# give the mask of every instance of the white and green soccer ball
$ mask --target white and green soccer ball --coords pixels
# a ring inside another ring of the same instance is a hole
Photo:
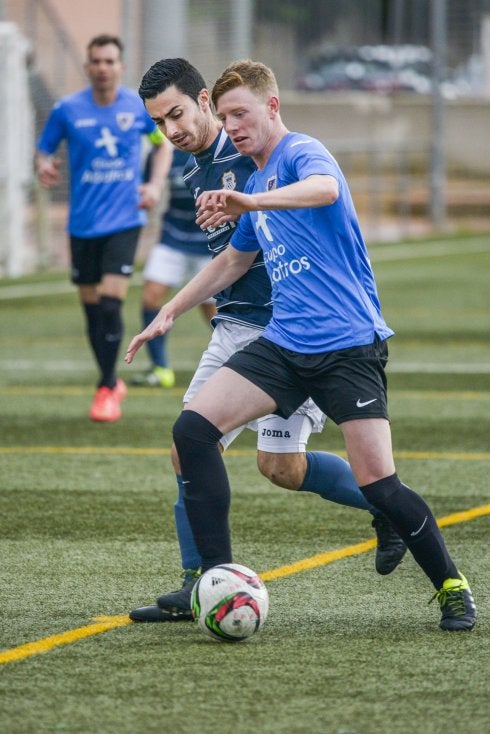
[[[191,604],[192,613],[200,629],[209,636],[217,640],[231,642],[238,642],[249,638],[262,627],[267,617],[269,605],[268,591],[259,576],[252,570],[240,564],[228,563],[211,568],[199,578],[192,591]]]

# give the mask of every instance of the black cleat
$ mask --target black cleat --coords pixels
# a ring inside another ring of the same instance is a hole
[[[183,578],[183,583],[180,589],[161,595],[157,600],[158,607],[164,612],[178,616],[184,614],[191,615],[191,598],[192,590],[200,575],[200,570],[194,571],[184,571]]]
[[[150,606],[142,607],[132,610],[129,614],[130,619],[135,622],[145,622],[149,623],[164,622],[189,621],[193,619],[192,614],[188,613],[174,614],[161,610],[158,606]]]
[[[440,590],[435,593],[430,602],[437,598],[439,602],[442,615],[439,627],[446,631],[471,631],[475,625],[477,617],[476,607],[471,590],[465,577],[460,573],[461,579],[456,579],[448,578],[444,582]]]
[[[372,526],[375,530],[377,538],[377,545],[375,561],[375,567],[377,572],[382,575],[388,575],[400,564],[407,550],[407,546],[395,530],[390,521],[384,514],[373,517]]]

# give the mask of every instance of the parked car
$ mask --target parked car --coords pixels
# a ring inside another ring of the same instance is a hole
[[[401,92],[429,94],[431,90],[432,52],[427,46],[409,45],[380,45],[353,47],[341,47],[324,46],[310,57],[307,70],[298,80],[297,88],[309,91],[332,91],[359,90],[390,94]],[[458,95],[458,88],[449,78],[443,82],[443,93],[449,97]]]

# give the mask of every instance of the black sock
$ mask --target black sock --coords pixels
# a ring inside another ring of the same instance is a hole
[[[174,425],[173,436],[180,462],[184,493],[184,502],[195,543],[201,557],[203,572],[216,565],[232,561],[231,543],[228,519],[230,503],[230,489],[227,474],[217,443],[223,435],[213,424],[195,411],[184,410]]]
[[[102,376],[99,387],[104,386],[114,388],[116,380],[115,368],[119,349],[123,335],[123,326],[121,314],[122,301],[117,298],[106,296],[102,296],[100,300],[100,325],[99,348],[99,357]]]
[[[396,473],[370,484],[360,488],[367,500],[384,513],[390,520],[397,531],[404,541],[419,565],[431,580],[436,589],[440,588],[446,578],[459,578],[457,570],[448,552],[441,534],[431,510],[422,498],[401,482]]]

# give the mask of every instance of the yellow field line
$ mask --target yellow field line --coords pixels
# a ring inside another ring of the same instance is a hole
[[[439,391],[434,389],[420,390],[390,389],[390,398],[416,400],[450,400],[475,401],[490,400],[490,391],[480,390],[443,390]],[[0,386],[0,396],[16,396],[20,395],[40,397],[47,396],[84,396],[93,394],[93,388],[89,386],[29,386]],[[131,397],[162,397],[166,396],[177,397],[183,396],[186,391],[186,387],[177,387],[159,392],[152,388],[139,387],[134,389],[130,388],[129,393]]]
[[[93,446],[69,447],[65,446],[0,446],[0,455],[15,454],[35,455],[40,454],[87,455],[141,456],[170,456],[170,448],[121,447]],[[467,452],[437,452],[415,451],[394,451],[394,457],[401,459],[412,459],[419,460],[423,459],[438,460],[465,460],[486,461],[490,460],[490,452],[471,453]],[[255,456],[256,448],[252,449],[230,449],[226,450],[226,456],[236,456],[240,457]],[[346,458],[346,451],[336,449],[335,453]]]
[[[75,642],[81,639],[119,627],[123,627],[132,623],[128,615],[102,616],[93,618],[95,623],[13,648],[0,653],[0,664],[9,663],[48,651],[54,648]],[[376,546],[376,539],[370,540],[336,550],[318,554],[295,563],[282,566],[259,574],[264,581],[269,581],[290,576],[303,571],[327,565],[341,559],[358,555],[367,552]],[[480,506],[441,517],[437,522],[440,528],[469,521],[490,514],[490,504]]]
[[[372,549],[376,546],[376,540],[372,539],[367,541],[336,550],[324,552],[302,560],[295,563],[282,566],[259,574],[263,581],[269,581],[289,576],[307,570],[330,564],[336,561],[344,558],[362,554]]]
[[[101,633],[119,627],[132,623],[128,615],[108,617],[104,621],[71,630],[36,641],[15,647],[0,653],[0,664],[8,663],[42,653],[63,645],[70,644],[86,637]]]
[[[293,575],[302,571],[308,570],[329,564],[344,558],[362,554],[370,550],[376,546],[376,540],[372,539],[367,541],[340,549],[326,552],[304,559],[295,563],[283,566],[260,574],[261,578],[265,581],[270,581],[275,579]],[[490,504],[477,507],[444,516],[437,521],[439,527],[444,527],[469,521],[482,516],[490,514]]]

